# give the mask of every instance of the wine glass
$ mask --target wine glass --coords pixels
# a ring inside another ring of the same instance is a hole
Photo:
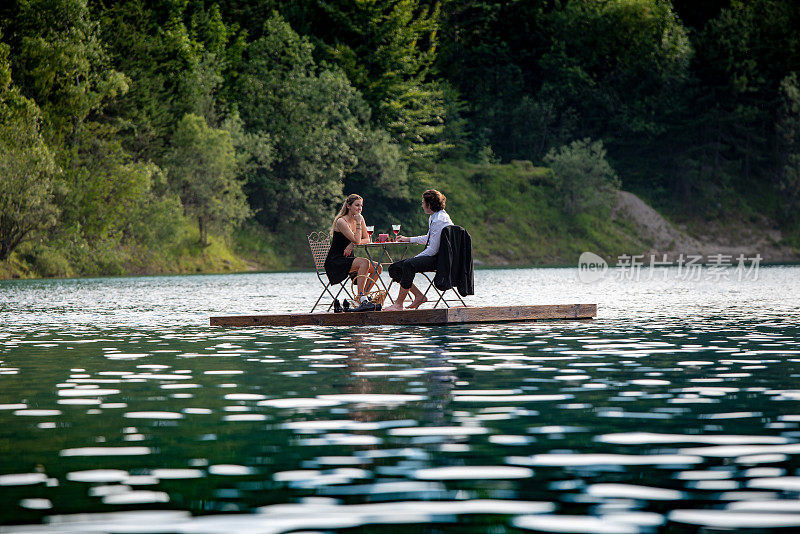
[[[397,241],[397,237],[400,231],[401,225],[399,224],[393,224],[392,227],[393,232],[395,236],[394,242],[395,241],[396,242]]]
[[[366,228],[369,238],[369,242],[372,242],[372,236],[374,229],[374,225],[370,226],[366,226]]]

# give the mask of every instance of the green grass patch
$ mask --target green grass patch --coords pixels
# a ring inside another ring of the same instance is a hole
[[[232,239],[233,249],[237,255],[247,262],[251,270],[270,271],[285,270],[291,268],[294,262],[289,250],[297,248],[289,245],[281,235],[273,233],[258,225],[250,223],[245,225],[233,233]]]
[[[548,168],[535,167],[529,162],[485,165],[462,162],[439,163],[431,171],[440,179],[436,185],[447,197],[447,210],[455,223],[467,228],[472,237],[474,259],[486,265],[575,265],[581,252],[591,251],[607,258],[614,258],[633,249],[636,239],[626,227],[612,221],[608,213],[585,213],[569,216],[563,212],[561,199],[555,189],[551,172]]]
[[[24,243],[5,261],[0,263],[0,278],[26,278],[127,275],[209,273],[240,272],[254,270],[254,266],[243,256],[234,252],[235,239],[214,235],[209,236],[209,246],[200,245],[198,228],[188,223],[178,226],[168,242],[156,242],[147,246],[133,243],[124,243],[117,239],[110,238],[87,241],[76,234],[63,234],[50,242]],[[261,251],[261,258],[269,257],[268,246]]]

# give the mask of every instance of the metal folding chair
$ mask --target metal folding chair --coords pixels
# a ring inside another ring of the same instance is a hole
[[[427,297],[428,292],[432,289],[438,296],[438,300],[434,303],[433,308],[437,308],[440,303],[442,303],[449,308],[451,303],[456,306],[459,302],[462,307],[467,307],[467,305],[463,299],[459,294],[455,287],[441,292],[433,283],[433,277],[426,272],[420,272],[426,278],[429,283],[427,289],[422,293]],[[450,292],[456,297],[449,299],[444,297]],[[435,271],[431,271],[432,272],[435,276]]]
[[[432,276],[427,272],[420,273],[429,281],[427,289],[422,293],[427,297],[428,292],[433,289],[438,296],[438,300],[434,303],[433,308],[436,308],[441,302],[449,309],[451,302],[454,306],[459,304],[465,308],[467,305],[454,286],[441,292],[434,283],[435,275],[436,271],[432,271],[435,274]],[[471,239],[468,233],[463,227],[452,225],[442,230],[442,246],[444,246],[445,239],[450,240],[453,233],[461,233],[462,238],[466,243],[462,249],[463,259],[469,262],[471,268],[472,263],[471,248]],[[446,296],[450,291],[456,298],[447,299]],[[441,262],[436,268],[442,268]]]
[[[326,276],[324,264],[330,247],[330,235],[328,232],[318,231],[307,235],[310,249],[314,262],[316,274],[324,288],[311,310],[312,314],[322,299],[327,295],[331,298],[327,311],[331,310],[334,300],[338,298],[342,291],[351,299],[355,299],[345,284],[350,280],[347,278],[339,284],[339,288],[335,295],[331,292],[332,286]]]

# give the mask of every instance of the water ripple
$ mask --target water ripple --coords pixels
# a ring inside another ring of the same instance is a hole
[[[448,326],[210,328],[208,315],[304,311],[320,294],[313,273],[0,282],[0,439],[7,453],[0,456],[0,532],[283,532],[305,530],[380,532],[388,524],[418,532],[435,528],[468,534],[509,530],[663,533],[726,529],[797,529],[800,458],[800,390],[796,384],[800,374],[800,267],[767,267],[757,283],[654,280],[579,284],[572,269],[504,269],[475,271],[482,305],[598,302],[601,316],[592,321],[454,325]]]

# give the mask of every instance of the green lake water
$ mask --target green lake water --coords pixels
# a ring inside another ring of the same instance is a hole
[[[774,266],[742,278],[732,271],[688,278],[668,267],[634,280],[612,275],[591,284],[578,282],[575,269],[509,269],[476,271],[476,295],[468,298],[470,305],[598,303],[598,319],[589,321],[456,325],[439,327],[225,328],[207,326],[210,315],[300,312],[308,310],[322,289],[313,273],[294,273],[0,282],[0,532],[130,533],[417,532],[598,532],[643,533],[800,531],[800,266]]]

